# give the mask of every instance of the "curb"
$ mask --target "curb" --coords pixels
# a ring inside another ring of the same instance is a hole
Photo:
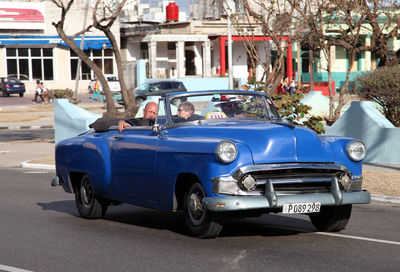
[[[0,130],[7,130],[5,129],[15,130],[32,129],[54,129],[54,126],[50,125],[46,125],[42,126],[16,126],[4,127],[0,127]]]
[[[55,170],[55,166],[54,165],[44,164],[29,163],[29,161],[26,161],[21,163],[21,167],[24,168],[42,169],[45,170]]]
[[[371,195],[371,200],[381,202],[397,204],[400,204],[400,197],[380,196],[382,195]]]

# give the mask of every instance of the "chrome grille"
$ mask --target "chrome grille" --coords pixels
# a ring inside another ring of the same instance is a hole
[[[240,176],[244,174],[251,174],[257,179],[257,186],[254,192],[256,194],[263,195],[265,191],[265,185],[268,179],[270,180],[274,188],[274,192],[278,195],[316,193],[331,193],[331,188],[332,178],[341,176],[344,172],[343,169],[333,168],[328,167],[324,168],[300,167],[296,166],[290,169],[290,165],[288,165],[279,169],[266,170],[256,169],[250,169],[244,173],[240,173]],[[235,177],[241,179],[238,175]]]

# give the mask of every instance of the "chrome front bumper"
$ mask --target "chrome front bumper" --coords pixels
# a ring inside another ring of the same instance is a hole
[[[338,179],[336,178],[332,178],[331,183],[331,191],[327,193],[315,193],[293,194],[277,194],[274,189],[273,183],[269,180],[266,181],[264,195],[242,196],[210,197],[203,198],[203,204],[208,210],[215,211],[233,211],[258,209],[273,208],[282,208],[284,203],[295,203],[316,202],[320,202],[322,206],[337,206],[349,204],[366,204],[370,203],[370,195],[368,191],[355,191],[347,192],[340,189]]]
[[[287,195],[273,197],[269,196],[234,196],[211,198],[213,197],[207,197],[203,199],[203,204],[207,210],[218,212],[231,211],[241,211],[257,209],[282,208],[284,203],[320,202],[322,206],[330,206],[352,204],[366,204],[370,203],[370,194],[366,191],[360,191],[356,192],[345,192],[341,193],[341,200],[339,205],[337,200],[331,193],[315,194]]]

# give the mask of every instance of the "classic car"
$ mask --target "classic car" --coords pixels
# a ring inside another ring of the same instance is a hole
[[[116,126],[111,126],[104,132],[90,130],[75,137],[60,141],[56,147],[56,175],[52,180],[52,186],[61,185],[66,192],[75,194],[75,201],[79,214],[84,218],[100,218],[105,216],[108,206],[125,203],[167,211],[183,211],[183,219],[191,235],[203,238],[216,237],[222,229],[225,218],[232,216],[259,216],[266,213],[307,214],[318,231],[339,231],[344,229],[351,216],[352,204],[366,204],[370,202],[370,194],[362,188],[362,161],[366,151],[362,142],[351,138],[318,135],[312,130],[292,124],[281,119],[270,97],[264,93],[249,91],[198,91],[166,94],[158,99],[158,113],[154,126],[131,126],[120,132]],[[187,120],[179,115],[183,105],[193,104],[193,114]]]

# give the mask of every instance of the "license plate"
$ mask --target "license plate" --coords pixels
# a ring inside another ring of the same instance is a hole
[[[319,202],[310,202],[308,203],[287,203],[283,204],[283,208],[282,212],[285,213],[289,214],[308,213],[315,213],[319,212],[321,207],[321,203]]]

